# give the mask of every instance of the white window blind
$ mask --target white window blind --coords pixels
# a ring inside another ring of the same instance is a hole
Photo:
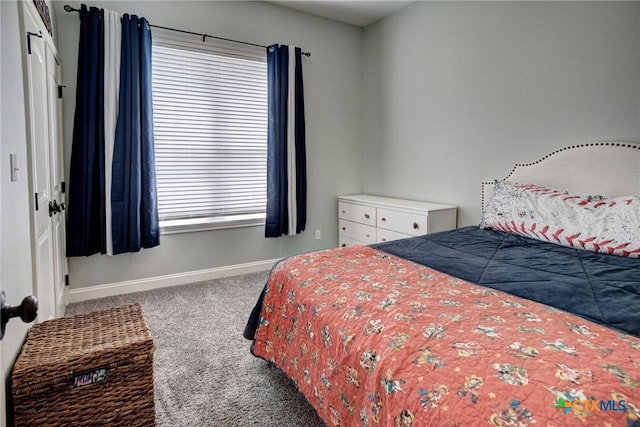
[[[200,224],[233,224],[243,220],[264,218],[266,206],[267,102],[267,81],[266,56],[264,49],[238,50],[206,43],[183,42],[161,38],[154,33],[154,40],[152,64],[154,134],[159,216],[161,227],[174,225],[187,227]]]

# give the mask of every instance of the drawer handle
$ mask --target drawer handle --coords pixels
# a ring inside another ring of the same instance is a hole
[[[366,237],[369,238],[370,236],[370,234],[366,234]]]
[[[413,228],[414,230],[418,230],[419,228],[419,224],[416,222],[413,223]]]
[[[343,209],[342,211],[341,209],[342,214],[345,214],[346,212],[347,211]]]
[[[384,217],[382,217],[381,220],[382,222],[386,222],[387,219]]]
[[[346,247],[346,243],[342,243],[341,247]]]
[[[343,226],[342,229],[344,231],[346,231],[346,227]]]
[[[364,216],[367,220],[368,219],[370,218],[370,215],[365,213]]]
[[[386,242],[388,240],[386,238],[382,238],[381,240],[382,242]]]

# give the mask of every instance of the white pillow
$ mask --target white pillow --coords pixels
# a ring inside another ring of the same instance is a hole
[[[496,182],[493,194],[483,215],[480,227],[503,231],[580,249],[628,257],[640,258],[640,194],[607,199],[601,196],[588,196],[532,184],[519,184],[504,180]]]

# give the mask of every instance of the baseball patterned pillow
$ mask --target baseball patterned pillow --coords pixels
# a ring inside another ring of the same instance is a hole
[[[480,227],[503,231],[580,249],[628,257],[640,258],[640,195],[635,195],[612,198],[576,194],[572,194],[567,191],[545,187],[533,184],[519,184],[504,180],[496,182],[493,194],[483,215]]]

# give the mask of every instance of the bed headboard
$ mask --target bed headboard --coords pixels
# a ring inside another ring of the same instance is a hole
[[[616,142],[595,142],[566,147],[555,151],[534,162],[515,164],[510,173],[505,177],[499,177],[482,183],[482,208],[483,212],[493,192],[493,187],[496,179],[506,179],[520,183],[529,183],[576,192],[581,192],[612,197],[634,194],[640,194],[640,144],[636,143]]]

